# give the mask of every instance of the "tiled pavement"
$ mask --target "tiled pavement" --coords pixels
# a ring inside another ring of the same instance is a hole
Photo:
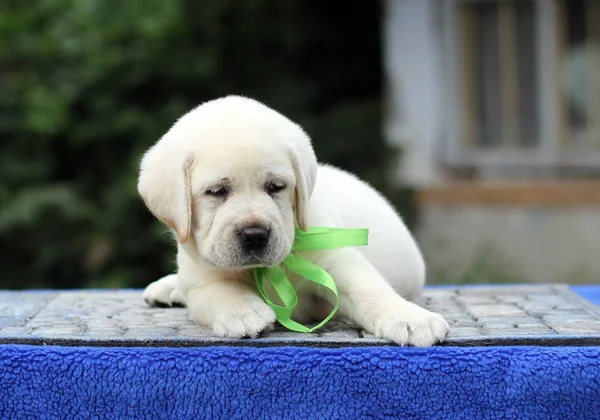
[[[53,345],[136,346],[205,346],[209,345],[264,346],[292,345],[330,347],[355,346],[392,345],[354,327],[339,323],[331,323],[318,333],[308,334],[295,333],[279,328],[256,339],[225,339],[214,337],[210,330],[202,328],[192,323],[185,308],[150,308],[143,300],[139,290],[103,291],[34,291],[30,292],[0,291],[0,343]],[[474,346],[483,345],[600,345],[600,309],[574,293],[566,286],[532,285],[528,286],[487,286],[427,289],[417,301],[420,305],[444,315],[451,325],[452,331],[444,345]]]

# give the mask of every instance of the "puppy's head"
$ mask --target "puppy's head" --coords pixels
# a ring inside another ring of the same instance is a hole
[[[296,226],[306,230],[306,207],[314,186],[317,169],[317,162],[309,138],[300,127],[282,115],[254,100],[235,96],[230,96],[202,104],[182,117],[143,157],[137,189],[147,206],[154,215],[173,229],[180,244],[193,240],[201,258],[218,267],[231,268],[243,268],[278,265],[291,250]]]

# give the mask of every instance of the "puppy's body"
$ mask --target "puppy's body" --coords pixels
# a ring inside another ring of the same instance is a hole
[[[396,292],[408,299],[412,299],[418,295],[425,282],[425,265],[418,247],[409,231],[389,202],[370,186],[350,173],[330,166],[319,166],[315,189],[308,207],[308,225],[320,227],[369,228],[369,246],[357,248],[389,283]]]
[[[251,271],[256,266],[277,265],[291,251],[295,227],[369,228],[369,245],[365,247],[303,252],[303,256],[329,272],[337,283],[340,300],[339,314],[372,333],[400,344],[427,346],[443,339],[449,330],[444,319],[407,301],[417,295],[424,283],[425,266],[417,245],[400,218],[386,200],[372,188],[349,173],[327,166],[318,166],[308,138],[299,127],[276,112],[252,100],[236,97],[228,97],[202,105],[184,116],[143,159],[139,190],[150,210],[176,232],[178,239],[178,274],[166,277],[148,286],[144,297],[151,303],[184,303],[197,322],[212,327],[216,334],[229,337],[255,336],[274,323],[275,315],[257,293]],[[299,305],[293,317],[301,322],[317,320],[329,312],[332,295],[290,272],[290,278],[299,296]]]

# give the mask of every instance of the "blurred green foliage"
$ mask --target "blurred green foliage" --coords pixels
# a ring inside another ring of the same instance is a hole
[[[337,2],[194,0],[40,0],[18,1],[6,0],[0,3],[0,277],[1,288],[59,287],[140,287],[173,270],[174,252],[170,235],[146,210],[136,192],[136,180],[140,155],[167,130],[177,117],[201,102],[231,93],[253,96],[301,123],[312,136],[320,159],[356,172],[389,196],[394,196],[386,182],[386,168],[395,155],[383,142],[381,132],[380,4],[376,2],[341,4]]]

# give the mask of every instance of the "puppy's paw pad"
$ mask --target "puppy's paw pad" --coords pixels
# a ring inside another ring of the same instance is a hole
[[[213,329],[216,335],[223,337],[236,338],[242,338],[244,337],[255,338],[262,332],[270,328],[274,323],[276,317],[272,309],[263,302],[259,297],[249,299],[245,299],[217,316],[213,324]]]
[[[147,286],[143,294],[143,298],[150,306],[163,308],[172,307],[185,307],[185,301],[183,295],[178,287],[177,275],[168,275],[154,282]]]
[[[415,305],[411,304],[411,307],[402,311],[396,311],[382,319],[378,326],[376,333],[379,337],[393,341],[401,346],[408,345],[418,347],[429,347],[444,340],[448,334],[450,329],[446,320],[440,315],[426,310]]]

